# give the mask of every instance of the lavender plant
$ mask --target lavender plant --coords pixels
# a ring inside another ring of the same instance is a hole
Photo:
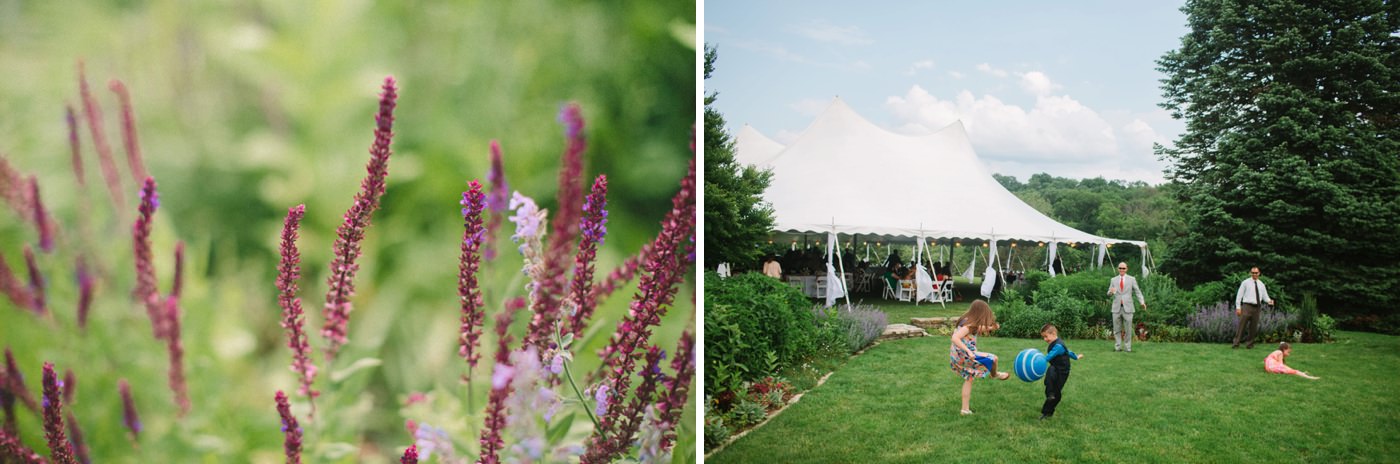
[[[1195,330],[1199,335],[1199,341],[1221,343],[1233,341],[1239,324],[1239,318],[1235,313],[1230,302],[1220,302],[1211,306],[1200,306],[1195,313],[1188,316],[1188,327]],[[1258,332],[1261,338],[1279,331],[1287,327],[1292,320],[1291,315],[1275,310],[1261,311]]]

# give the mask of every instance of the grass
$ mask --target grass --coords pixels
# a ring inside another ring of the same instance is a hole
[[[972,391],[973,416],[959,416],[961,378],[948,369],[946,336],[889,341],[847,361],[831,378],[767,424],[706,459],[711,463],[752,462],[1327,462],[1384,462],[1400,453],[1393,431],[1400,426],[1400,396],[1394,395],[1394,371],[1400,368],[1400,337],[1341,331],[1335,344],[1296,346],[1288,364],[1323,378],[1315,381],[1263,372],[1262,362],[1270,347],[1233,350],[1222,344],[1135,343],[1133,353],[1115,353],[1107,341],[1069,340],[1068,347],[1087,358],[1076,362],[1055,419],[1038,421],[1044,388],[1039,382],[977,380]],[[1041,340],[982,337],[980,347],[1009,359],[1020,349],[1046,346]]]

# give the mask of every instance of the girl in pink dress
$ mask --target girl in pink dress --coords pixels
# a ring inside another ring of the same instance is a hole
[[[1292,375],[1297,375],[1306,378],[1315,380],[1319,378],[1291,368],[1284,363],[1285,358],[1291,354],[1291,345],[1286,342],[1280,342],[1279,349],[1269,354],[1265,360],[1265,368],[1267,372],[1274,373]]]

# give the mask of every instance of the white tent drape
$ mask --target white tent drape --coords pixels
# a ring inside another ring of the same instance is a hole
[[[984,280],[980,289],[980,293],[983,297],[990,298],[995,286],[996,278],[996,270],[993,266],[998,263],[997,254],[997,241],[994,239],[990,242],[988,264],[984,272]]]
[[[829,232],[828,235],[827,255],[828,259],[826,265],[827,274],[824,278],[827,280],[826,287],[826,300],[825,307],[832,307],[837,299],[847,295],[843,277],[845,272],[838,272],[837,267],[833,264],[841,259],[835,251],[836,249],[837,238],[835,232]]]

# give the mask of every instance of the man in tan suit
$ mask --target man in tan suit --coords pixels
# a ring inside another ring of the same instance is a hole
[[[1134,277],[1127,275],[1127,266],[1126,262],[1119,262],[1118,267],[1119,276],[1112,278],[1109,284],[1108,295],[1113,295],[1112,306],[1112,328],[1115,340],[1115,351],[1121,351],[1124,347],[1124,340],[1126,340],[1126,350],[1131,353],[1132,334],[1125,331],[1132,330],[1133,325],[1132,321],[1134,312],[1132,294],[1136,293],[1138,299],[1141,303],[1142,309],[1146,309],[1145,299]]]

